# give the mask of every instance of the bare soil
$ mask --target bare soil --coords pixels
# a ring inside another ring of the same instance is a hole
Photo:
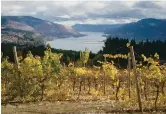
[[[16,104],[12,104],[2,105],[2,114],[104,114],[108,113],[113,114],[142,114],[136,109],[127,109],[121,108],[119,107],[119,103],[115,101],[111,101],[112,100],[108,101],[59,101],[51,102],[45,101],[33,103]],[[162,114],[166,114],[166,109],[161,110],[157,112],[152,109],[146,109],[148,110],[144,110],[143,114]]]

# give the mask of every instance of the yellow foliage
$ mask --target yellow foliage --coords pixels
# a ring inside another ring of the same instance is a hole
[[[93,89],[91,90],[91,94],[96,95],[103,95],[103,92]]]
[[[102,65],[103,69],[103,70],[107,76],[111,77],[113,80],[116,78],[118,71],[116,67],[111,63],[106,63]]]

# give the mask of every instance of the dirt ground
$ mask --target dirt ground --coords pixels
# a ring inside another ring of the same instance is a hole
[[[114,101],[62,101],[50,102],[44,101],[42,102],[32,103],[18,104],[14,104],[2,105],[2,114],[104,114],[108,113],[115,114],[140,114],[136,109],[128,110],[130,109],[124,110],[126,109],[117,108],[119,104]],[[146,111],[142,114],[166,114],[166,112],[165,111],[161,112],[162,111],[158,112],[153,111],[153,112]]]

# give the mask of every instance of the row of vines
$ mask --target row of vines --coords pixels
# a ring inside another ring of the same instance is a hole
[[[33,56],[31,52],[28,53],[26,58],[18,57],[18,69],[15,63],[9,62],[8,58],[2,56],[1,66],[2,94],[2,103],[17,102],[26,102],[46,100],[52,101],[57,100],[103,100],[111,100],[120,101],[131,106],[137,106],[137,95],[135,83],[137,83],[135,79],[135,74],[138,78],[138,85],[140,91],[141,101],[144,109],[145,108],[155,107],[157,111],[157,109],[166,106],[166,68],[166,64],[159,64],[159,56],[157,53],[150,57],[148,57],[141,55],[142,61],[136,61],[136,74],[134,73],[134,68],[129,54],[124,55],[120,54],[113,55],[109,54],[104,55],[105,61],[98,61],[100,65],[98,66],[88,66],[87,64],[89,56],[89,52],[86,48],[85,52],[81,52],[80,55],[79,66],[75,66],[72,62],[67,66],[61,63],[60,60],[63,55],[61,54],[52,53],[50,46],[48,46],[44,56],[45,57]],[[126,69],[119,69],[114,62],[114,60],[119,58],[128,60],[128,65],[126,65]]]

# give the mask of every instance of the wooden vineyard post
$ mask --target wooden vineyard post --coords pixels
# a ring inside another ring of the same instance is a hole
[[[13,52],[14,56],[15,66],[18,72],[18,67],[19,67],[18,63],[18,59],[17,55],[16,46],[13,47]]]
[[[19,94],[21,98],[22,96],[20,83],[20,77],[21,79],[19,71],[19,66],[17,54],[16,46],[14,46],[13,49],[14,58],[15,64],[16,73],[18,77],[19,83]]]
[[[129,99],[131,96],[131,74],[130,76],[131,68],[131,58],[129,53],[128,55],[128,82],[129,94]]]
[[[140,93],[140,89],[138,81],[138,76],[136,70],[136,64],[135,57],[134,53],[133,46],[130,46],[130,53],[132,61],[134,73],[135,79],[136,89],[137,93],[137,97],[140,111],[142,112],[143,111],[142,108],[141,97]]]
[[[7,86],[8,84],[8,78],[7,80],[8,76],[8,71],[6,74],[5,84],[6,96],[5,94],[6,100],[5,104],[6,103],[7,106],[8,102],[8,98],[7,100],[8,94],[7,96],[8,90]]]
[[[106,75],[104,71],[104,76],[103,85],[103,89],[104,91],[103,92],[105,96],[106,93]],[[104,57],[104,63],[106,63],[106,57]]]

